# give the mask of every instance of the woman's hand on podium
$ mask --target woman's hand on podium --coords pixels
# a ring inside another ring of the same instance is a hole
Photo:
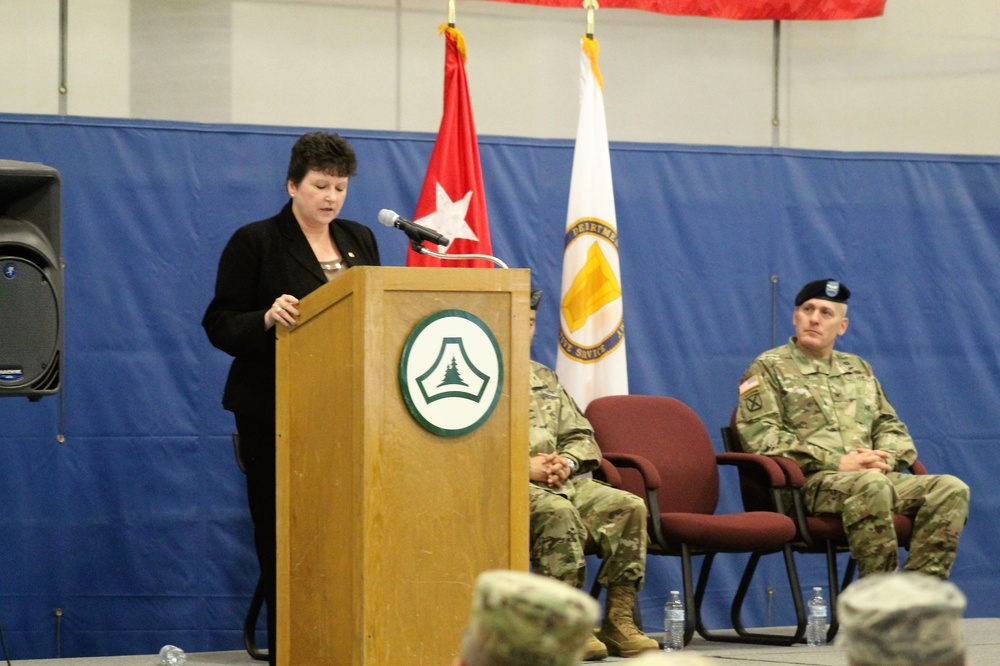
[[[296,324],[296,318],[300,313],[294,306],[298,304],[299,300],[293,296],[287,294],[283,294],[274,301],[271,307],[264,314],[265,330],[269,330],[273,326],[279,323],[289,329]]]

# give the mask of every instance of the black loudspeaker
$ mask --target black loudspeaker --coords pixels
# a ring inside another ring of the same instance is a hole
[[[40,164],[0,159],[0,396],[27,396],[31,401],[58,392],[62,383],[63,329],[63,266],[61,258],[61,181],[57,170]]]

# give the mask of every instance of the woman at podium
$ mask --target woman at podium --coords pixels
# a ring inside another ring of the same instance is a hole
[[[296,324],[298,301],[353,265],[380,265],[376,237],[366,225],[338,217],[347,196],[349,181],[358,166],[351,144],[335,133],[317,132],[302,135],[292,147],[286,182],[289,200],[275,216],[239,227],[225,246],[220,258],[214,295],[202,323],[212,344],[234,357],[222,396],[223,408],[234,413],[240,453],[246,472],[248,498],[267,609],[269,663],[275,664],[276,527],[275,485],[275,326],[290,328]]]

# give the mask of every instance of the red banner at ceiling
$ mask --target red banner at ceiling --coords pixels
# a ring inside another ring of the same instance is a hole
[[[599,0],[600,9],[619,8],[638,9],[657,13],[745,20],[845,20],[882,16],[886,0]],[[583,0],[494,0],[492,1],[583,9]]]

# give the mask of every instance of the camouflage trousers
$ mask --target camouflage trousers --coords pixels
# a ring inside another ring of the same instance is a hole
[[[584,549],[589,531],[600,550],[602,562],[597,578],[605,588],[618,585],[640,587],[644,576],[647,541],[647,512],[643,500],[633,494],[612,488],[592,479],[573,479],[575,492],[570,499],[534,484],[529,485],[530,541],[530,555],[533,572],[560,580],[577,588],[582,588],[586,581],[586,564]]]
[[[893,521],[893,513],[911,516],[914,520],[908,557],[904,569],[947,578],[956,554],[960,535],[967,519],[970,494],[969,486],[953,475],[916,475],[892,472],[885,474],[877,471],[849,472],[822,471],[809,476],[802,490],[806,510],[814,514],[841,514],[850,551],[857,563],[860,575],[895,571],[898,566],[898,543]]]

